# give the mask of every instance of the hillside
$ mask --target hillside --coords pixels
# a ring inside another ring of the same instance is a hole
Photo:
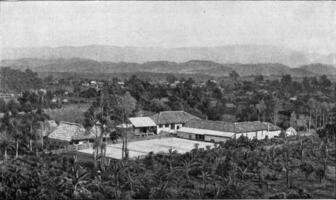
[[[300,69],[311,72],[313,73],[323,75],[321,74],[328,75],[336,75],[336,68],[331,65],[327,65],[319,63],[315,63],[313,64],[305,65],[300,67],[299,69]]]
[[[319,69],[317,70],[313,70],[315,65],[303,66],[299,68],[291,68],[285,65],[276,63],[243,64],[236,63],[232,64],[222,64],[205,60],[192,60],[180,63],[165,61],[156,61],[141,63],[135,63],[121,62],[117,63],[109,62],[99,62],[94,60],[77,58],[65,59],[37,59],[28,59],[8,60],[2,61],[0,65],[17,69],[25,70],[27,68],[37,72],[60,72],[83,73],[133,73],[140,72],[163,73],[186,74],[199,74],[218,77],[223,76],[228,76],[233,69],[242,76],[259,75],[263,75],[268,76],[272,75],[279,76],[285,74],[290,74],[293,76],[299,77],[321,75],[321,72],[328,72],[328,74],[332,74],[333,67],[326,65],[318,65]]]
[[[215,47],[196,47],[174,48],[140,47],[123,47],[113,46],[92,45],[88,46],[72,47],[71,46],[52,48],[48,47],[34,48],[7,48],[1,49],[0,60],[11,59],[32,58],[47,59],[56,59],[60,58],[67,59],[75,57],[79,57],[85,59],[90,59],[102,62],[102,61],[119,63],[120,62],[143,63],[143,62],[164,60],[172,62],[186,62],[190,60],[209,60],[220,63],[241,63],[245,64],[268,63],[282,63],[291,67],[296,67],[302,65],[316,62],[320,62],[330,64],[335,64],[331,62],[335,59],[336,54],[324,55],[306,54],[302,52],[280,47],[268,45],[230,45]]]

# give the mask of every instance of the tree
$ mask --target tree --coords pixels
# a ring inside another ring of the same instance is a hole
[[[0,113],[8,112],[7,111],[7,105],[3,98],[0,98]]]
[[[317,112],[319,104],[318,103],[314,98],[310,98],[308,101],[308,105],[310,114],[311,116],[312,111],[315,111],[315,115],[314,113],[315,119],[315,128],[317,128]],[[309,124],[309,129],[310,131],[311,121],[311,117],[310,115]]]
[[[229,76],[232,80],[235,84],[236,83],[239,77],[239,74],[234,70],[230,72]]]
[[[285,75],[283,75],[281,79],[281,84],[284,86],[290,86],[292,82],[292,78],[291,75],[287,74]]]
[[[280,158],[281,158],[282,166],[286,176],[286,185],[288,189],[290,187],[291,179],[291,175],[292,171],[296,168],[298,164],[297,159],[295,159],[292,155],[294,151],[292,146],[286,141],[286,142],[283,146],[282,154]]]
[[[294,110],[291,114],[290,119],[290,126],[294,128],[295,130],[297,127],[297,119],[295,111]]]
[[[156,98],[155,98],[151,100],[149,105],[152,111],[156,112],[165,111],[170,109],[168,105],[167,105],[163,102]]]
[[[7,104],[7,107],[8,111],[9,111],[13,114],[15,114],[19,111],[20,105],[16,100],[11,99]]]
[[[42,122],[46,119],[41,110],[38,112],[32,113],[28,113],[23,116],[22,117],[23,130],[25,137],[27,137],[29,140],[29,149],[32,153],[33,149],[33,141],[35,144],[35,151],[37,155],[38,153],[38,141],[42,138],[43,141],[43,135],[39,134],[38,131],[42,128],[41,123]]]
[[[332,84],[330,80],[328,79],[326,75],[323,75],[319,77],[319,83],[322,89],[324,89],[329,88]]]
[[[311,86],[309,78],[305,77],[304,77],[302,82],[303,86],[303,87],[306,91],[311,92],[312,88],[312,86]]]
[[[97,90],[93,88],[90,88],[86,90],[81,92],[79,95],[81,97],[89,98],[93,98],[98,96],[98,94]]]
[[[255,82],[263,82],[264,80],[264,79],[263,75],[257,75],[255,78]]]
[[[136,100],[131,96],[129,92],[126,92],[124,95],[110,94],[108,90],[104,89],[101,92],[101,96],[96,99],[96,100],[85,114],[85,118],[84,127],[89,130],[96,125],[100,124],[99,125],[101,129],[101,134],[98,136],[96,136],[97,143],[95,152],[98,154],[98,148],[100,149],[101,155],[101,165],[103,165],[103,152],[105,152],[104,148],[106,145],[103,139],[103,135],[111,134],[115,134],[117,133],[110,130],[114,129],[117,125],[127,123],[127,117],[131,116],[136,107]],[[122,157],[126,159],[128,155],[127,144],[127,129],[122,129],[121,137],[123,141],[122,150]],[[98,155],[94,156],[97,157]]]
[[[273,122],[276,126],[277,124],[279,119],[278,114],[281,108],[281,104],[279,98],[275,97],[273,101],[273,106],[274,104],[273,109]]]
[[[309,176],[314,172],[314,166],[313,168],[312,164],[305,162],[301,164],[300,167],[301,171],[305,173],[305,180],[307,181]]]
[[[291,75],[287,74],[285,75],[283,75],[281,79],[281,86],[283,90],[285,93],[289,92],[292,86],[292,79]]]
[[[173,83],[179,79],[175,78],[177,77],[172,74],[168,74],[166,78],[167,82],[169,83]]]
[[[19,154],[19,144],[21,140],[22,142],[23,137],[22,130],[22,126],[21,121],[15,118],[10,118],[9,121],[9,128],[8,126],[9,132],[15,140],[16,145],[15,148],[15,158],[18,158]]]
[[[264,121],[266,120],[265,117],[265,112],[267,108],[265,103],[264,100],[261,100],[256,106],[256,108],[258,112],[258,120],[263,119],[260,121]]]
[[[3,129],[0,133],[0,146],[1,150],[4,154],[3,157],[4,155],[4,160],[6,163],[8,156],[8,149],[10,149],[12,141],[12,139],[11,135],[4,130]],[[0,127],[3,128],[5,127]]]
[[[322,168],[320,167],[315,170],[315,175],[319,178],[319,182],[321,183],[323,178],[325,175],[325,170]]]

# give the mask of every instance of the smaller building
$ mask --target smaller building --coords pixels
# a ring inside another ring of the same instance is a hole
[[[149,117],[131,117],[133,118],[129,118],[130,123],[131,122],[135,135],[148,134],[157,134],[156,127],[156,125],[154,121]]]
[[[71,144],[79,144],[87,142],[93,142],[93,140],[101,135],[101,128],[97,125],[96,125],[89,130],[89,131],[84,128],[81,124],[69,122],[61,121],[54,131],[51,132],[48,136],[49,139],[55,140]],[[105,139],[109,136],[103,136]]]
[[[285,134],[286,132],[286,136],[296,136],[297,135],[297,131],[292,127],[290,127],[286,130]]]

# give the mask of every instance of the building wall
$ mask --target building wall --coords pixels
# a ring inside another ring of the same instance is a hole
[[[140,133],[140,129],[139,128],[135,128],[134,126],[133,130],[135,135],[141,134]]]
[[[242,136],[248,137],[248,138],[252,140],[253,138],[257,137],[257,132],[248,132],[244,133],[237,133],[236,135],[236,139],[237,139]]]
[[[221,137],[215,136],[205,135],[205,141],[212,142],[225,142],[231,138]]]
[[[267,135],[269,139],[279,135],[281,133],[280,129],[279,131],[270,131],[265,130],[261,131],[252,132],[242,133],[237,133],[235,136],[237,140],[241,135],[245,136],[252,140],[252,139],[256,138],[259,140],[265,139],[265,138]],[[208,135],[204,135],[204,141],[212,142],[210,141],[219,142],[225,142],[231,138],[225,137],[216,136]],[[196,139],[196,135],[197,134],[178,131],[177,134],[177,136],[182,138],[195,140]]]
[[[152,133],[156,134],[156,129],[155,125],[154,127],[140,127],[142,128],[138,127],[134,127],[133,125],[133,130],[134,134],[138,135],[144,133],[148,133],[152,132]]]
[[[265,139],[265,138],[267,135],[269,139],[279,135],[281,132],[280,130],[276,131],[270,131],[268,132],[267,130],[264,130],[260,131],[253,132],[241,133],[237,133],[236,136],[237,140],[240,136],[243,136],[241,135],[248,137],[250,139],[257,138],[259,140]]]
[[[225,142],[231,138],[223,137],[207,135],[204,135],[204,141],[211,142]],[[187,139],[196,140],[196,134],[192,133],[188,133],[179,131],[177,132],[177,136],[183,138]]]
[[[182,127],[184,125],[180,123],[176,124],[167,124],[157,125],[157,132],[159,135],[161,131],[169,132],[172,133],[176,133],[178,129]],[[173,129],[171,128],[174,127]]]
[[[196,139],[196,135],[191,133],[189,133],[178,131],[177,134],[177,136],[182,138],[195,140]]]
[[[269,139],[276,137],[274,136],[279,136],[281,132],[281,130],[276,130],[278,131],[271,131],[267,133],[269,134],[267,134]]]

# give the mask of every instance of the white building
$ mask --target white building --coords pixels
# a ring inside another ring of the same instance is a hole
[[[132,117],[134,118],[129,118],[130,123],[131,122],[133,129],[135,135],[146,134],[152,134],[157,133],[156,126],[155,122],[149,117]]]
[[[160,132],[165,131],[163,132],[175,133],[181,128],[185,125],[184,124],[193,119],[199,119],[197,120],[201,119],[184,111],[164,111],[151,116],[151,118],[155,123],[157,127],[157,133],[160,134]]]
[[[255,138],[259,139],[263,139],[267,137],[272,138],[279,135],[281,133],[281,129],[279,127],[267,122],[261,122],[257,121],[253,122],[237,122],[233,123],[220,121],[198,120],[189,120],[182,128],[177,131],[177,136],[188,139],[207,141],[216,142],[224,142],[230,139],[237,138],[241,136],[245,136],[251,139]]]
[[[297,135],[297,131],[292,127],[289,127],[286,131],[286,136],[293,136]]]

